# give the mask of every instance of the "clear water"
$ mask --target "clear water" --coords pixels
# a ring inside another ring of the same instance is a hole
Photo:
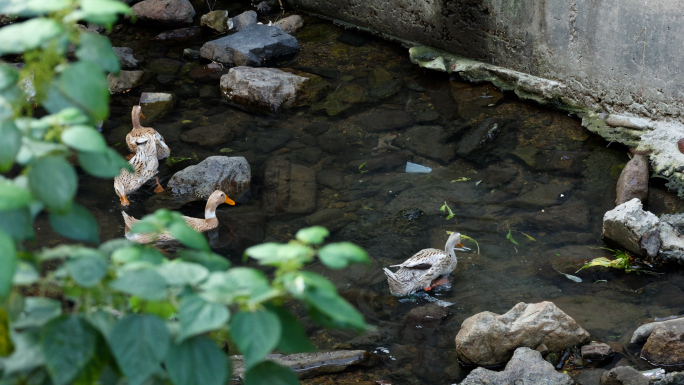
[[[453,340],[464,319],[484,310],[502,314],[519,302],[552,301],[590,332],[593,340],[611,343],[619,353],[608,367],[620,362],[646,369],[645,363],[633,357],[638,347],[628,345],[632,331],[646,319],[680,314],[684,279],[675,265],[657,276],[594,268],[575,273],[588,259],[609,255],[600,239],[602,214],[613,207],[615,181],[627,159],[626,148],[606,142],[582,129],[579,118],[523,101],[488,84],[468,84],[446,74],[423,70],[409,62],[407,49],[366,35],[356,35],[320,20],[306,17],[306,27],[297,34],[302,50],[294,59],[276,65],[317,73],[330,83],[330,91],[352,84],[370,91],[369,76],[378,66],[388,71],[403,84],[393,97],[361,103],[334,117],[305,107],[286,111],[278,116],[254,115],[229,106],[220,99],[217,81],[189,76],[191,70],[204,64],[182,59],[183,48],[199,49],[202,43],[213,38],[209,32],[190,42],[160,42],[149,40],[162,31],[137,25],[114,30],[114,46],[131,46],[152,78],[141,86],[111,98],[111,117],[104,125],[104,136],[124,154],[124,136],[130,129],[130,108],[139,101],[140,92],[173,92],[178,99],[173,112],[152,125],[163,134],[175,157],[195,158],[159,168],[162,185],[177,171],[212,155],[246,156],[254,173],[251,194],[233,207],[219,207],[231,219],[220,224],[215,250],[240,265],[243,247],[265,241],[286,241],[307,222],[304,215],[267,216],[262,212],[263,168],[269,158],[278,155],[321,172],[340,174],[339,187],[318,184],[316,210],[335,208],[344,213],[333,238],[357,243],[369,250],[373,264],[334,272],[315,263],[311,268],[331,279],[377,330],[360,336],[348,331],[329,331],[307,324],[313,340],[322,349],[336,347],[365,349],[379,353],[379,365],[347,376],[364,380],[388,379],[396,383],[450,384],[461,380],[469,371],[457,363]],[[448,286],[437,291],[401,299],[391,295],[381,267],[400,262],[424,247],[443,248],[447,230],[459,231],[478,241],[480,253],[474,243],[465,242],[474,251],[459,254],[459,263]],[[399,137],[392,143],[403,149],[374,155],[372,150],[386,132],[368,132],[359,126],[356,117],[382,110],[407,111],[418,121],[417,126],[442,126],[444,144],[458,149],[469,131],[485,124],[498,126],[474,152],[445,161],[438,151],[406,150],[416,138],[408,138],[411,127],[394,130]],[[121,208],[110,181],[81,176],[79,199],[98,217],[102,240],[123,236]],[[179,135],[193,128],[215,124],[234,132],[232,139],[209,147],[183,143]],[[650,192],[650,209],[657,213],[681,211],[681,202],[659,185]],[[144,216],[146,200],[153,195],[151,184],[132,196],[129,214]],[[357,165],[399,155],[403,163],[367,173]],[[39,218],[39,246],[55,245],[63,241]],[[293,137],[265,153],[258,142],[284,130]],[[345,145],[334,152],[319,149],[318,136],[332,134]],[[432,168],[430,173],[405,173],[406,160]],[[185,215],[202,216],[204,203],[197,202],[180,209]],[[330,126],[321,133],[304,129],[314,122]],[[229,9],[236,16],[241,6],[225,2],[214,9]],[[435,318],[411,318],[410,311],[424,310]],[[440,208],[446,203],[455,215],[450,220]],[[198,15],[207,11],[205,3],[195,2]],[[583,281],[576,283],[560,273],[578,275]]]

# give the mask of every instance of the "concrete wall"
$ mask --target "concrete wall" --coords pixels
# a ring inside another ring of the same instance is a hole
[[[329,18],[369,29],[389,37],[437,48],[468,58],[560,82],[563,86],[566,100],[591,110],[638,116],[654,119],[673,118],[680,121],[684,116],[684,7],[679,0],[284,0],[292,7]]]

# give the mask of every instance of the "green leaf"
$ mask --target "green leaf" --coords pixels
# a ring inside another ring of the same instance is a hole
[[[11,121],[2,121],[0,124],[0,143],[0,173],[8,171],[12,166],[21,146],[21,134],[14,123]]]
[[[45,358],[41,346],[38,332],[33,329],[28,329],[20,332],[11,331],[11,337],[14,344],[15,348],[11,356],[2,360],[3,366],[3,378],[6,378],[16,373],[27,373],[36,368],[43,366],[45,363]]]
[[[253,246],[244,251],[246,254],[258,260],[261,265],[279,266],[291,261],[296,261],[301,264],[309,262],[313,259],[314,252],[312,247],[310,246],[294,243],[283,244],[275,243],[267,243],[259,245]]]
[[[166,260],[161,252],[155,248],[150,246],[135,245],[130,247],[120,248],[114,251],[111,256],[112,261],[117,264],[125,264],[133,262],[146,262],[152,265],[159,265],[166,261]]]
[[[109,97],[108,82],[103,72],[96,64],[89,62],[77,62],[67,66],[57,79],[54,80],[48,92],[44,105],[47,110],[52,113],[57,113],[63,109],[69,107],[76,107],[88,114],[94,122],[105,120],[109,112]]]
[[[364,321],[363,316],[350,304],[336,293],[318,288],[310,288],[306,290],[305,301],[316,308],[320,312],[333,320],[338,327],[355,329],[360,331],[365,330],[367,326]]]
[[[59,385],[70,383],[85,366],[92,357],[95,351],[95,344],[97,336],[96,331],[88,324],[77,316],[72,316],[59,317],[49,322],[41,331],[41,345],[45,358],[46,366],[54,384]]]
[[[230,325],[230,331],[232,340],[243,354],[246,367],[249,368],[265,358],[277,345],[280,339],[281,333],[281,325],[277,316],[273,313],[267,310],[258,310],[247,312],[239,312],[232,317]]]
[[[60,212],[68,212],[71,207],[77,188],[77,176],[72,166],[62,156],[46,156],[35,161],[29,170],[28,175],[30,187],[33,195],[51,209]]]
[[[106,260],[96,252],[91,255],[70,259],[66,263],[66,267],[72,277],[79,286],[86,288],[93,287],[99,283],[102,278],[106,275],[108,266]]]
[[[66,8],[69,4],[67,0],[52,0],[48,1],[42,0],[5,0],[0,3],[0,14],[13,15],[24,17],[43,15],[57,11]]]
[[[72,21],[83,20],[100,25],[103,25],[109,28],[118,18],[118,14],[132,14],[132,11],[129,6],[119,1],[113,0],[81,0],[81,9],[75,11],[68,15],[66,19],[68,21]]]
[[[129,314],[115,324],[108,337],[108,342],[120,369],[128,379],[130,385],[139,385],[152,374],[160,370],[161,362],[167,354],[170,344],[170,336],[167,328],[163,321],[154,315],[145,315]]]
[[[244,385],[299,385],[299,380],[296,374],[291,370],[270,361],[263,361],[246,371]]]
[[[60,23],[54,19],[40,18],[35,18],[19,23],[11,24],[4,27],[0,28],[0,55],[12,53],[20,53],[37,48],[46,46],[50,40],[62,34],[63,29]]]
[[[20,316],[12,325],[15,328],[22,329],[32,327],[42,327],[54,318],[59,317],[62,313],[62,307],[61,302],[47,298],[41,297],[26,297],[24,308]]]
[[[65,144],[79,151],[86,152],[96,152],[100,153],[104,152],[108,147],[102,135],[98,131],[91,127],[83,125],[75,125],[77,126],[72,126],[63,131],[61,135],[61,141]]]
[[[200,288],[203,292],[202,297],[210,301],[221,303],[228,305],[233,303],[234,299],[239,296],[243,297],[254,298],[272,291],[267,278],[262,272],[251,268],[240,267],[236,267],[224,272],[217,272],[211,273],[208,279],[201,284]]]
[[[184,249],[177,253],[178,257],[185,261],[199,264],[207,268],[210,272],[219,271],[226,271],[230,266],[230,262],[226,258],[212,252]]]
[[[111,257],[112,253],[117,250],[134,246],[134,243],[124,238],[120,238],[116,239],[112,239],[101,244],[98,248],[99,251],[103,253],[107,257]]]
[[[49,221],[51,226],[58,234],[74,240],[95,243],[99,243],[98,226],[97,220],[93,216],[86,208],[77,203],[73,203],[70,212],[64,213],[54,212],[50,213]]]
[[[129,231],[132,234],[159,233],[164,230],[155,223],[149,220],[141,220],[133,224]]]
[[[174,221],[168,228],[168,232],[176,239],[183,244],[188,247],[200,250],[209,251],[211,250],[204,235],[194,230],[183,220],[182,222],[178,221]]]
[[[506,237],[509,241],[516,245],[519,245],[519,243],[515,241],[512,235],[512,233],[510,229]]]
[[[296,239],[300,241],[304,242],[308,244],[315,244],[313,245],[321,244],[324,240],[324,238],[328,237],[330,234],[328,229],[324,227],[320,226],[314,226],[308,228],[300,229],[296,234]]]
[[[228,358],[222,350],[217,346],[215,342],[203,336],[196,336],[170,348],[165,361],[166,367],[170,378],[174,385],[222,385],[226,384],[230,376],[232,367]]]
[[[0,211],[5,211],[19,209],[28,205],[33,199],[30,192],[14,183],[10,180],[0,176]]]
[[[14,348],[10,335],[10,325],[9,318],[7,312],[4,307],[0,307],[0,362],[5,357],[11,355]]]
[[[161,301],[167,298],[166,286],[166,282],[160,274],[150,268],[137,270],[122,271],[118,278],[108,284],[110,287],[120,292],[140,297],[140,298],[152,301]]]
[[[183,298],[180,304],[178,315],[180,323],[180,333],[178,337],[178,342],[182,341],[187,338],[210,331],[218,329],[225,325],[229,321],[230,313],[226,306],[216,303],[208,302],[196,295],[190,295]]]
[[[40,276],[38,272],[32,265],[25,261],[19,260],[12,282],[13,286],[26,286],[34,284],[40,280]]]
[[[102,152],[79,152],[78,157],[79,163],[86,172],[94,176],[102,178],[112,178],[117,176],[121,171],[124,168],[132,172],[134,171],[129,163],[117,152],[110,148],[108,148]]]
[[[282,306],[271,306],[266,307],[271,311],[278,316],[280,321],[282,330],[287,332],[281,333],[281,336],[277,346],[277,350],[286,354],[309,352],[315,351],[316,349],[311,343],[304,329],[301,324],[295,316]]]
[[[35,160],[44,156],[61,154],[66,155],[69,153],[68,147],[60,143],[47,142],[40,140],[34,140],[25,136],[22,139],[22,145],[19,152],[16,157],[17,164],[26,165]]]
[[[82,33],[79,38],[79,47],[76,52],[76,55],[79,60],[92,62],[98,65],[104,72],[118,73],[120,70],[120,63],[118,57],[113,51],[112,46],[108,38],[92,33]]]
[[[157,267],[157,272],[162,275],[169,285],[194,285],[199,283],[209,276],[209,270],[201,265],[194,263],[179,261],[174,261],[169,263],[163,264]]]
[[[349,242],[341,242],[329,244],[323,247],[318,251],[318,255],[322,263],[333,269],[340,269],[346,267],[351,263],[370,263],[368,255],[361,247]]]
[[[4,232],[0,231],[0,266],[3,266],[0,269],[0,300],[3,301],[8,297],[11,291],[13,278],[17,265],[16,249],[13,240]]]
[[[155,315],[162,319],[167,320],[176,315],[177,311],[176,307],[168,301],[146,301],[141,299],[137,297],[131,297],[129,301],[133,311],[139,313],[143,313]]]
[[[283,246],[282,244],[273,242],[269,242],[249,247],[245,250],[245,254],[257,260],[266,259],[272,258],[276,256],[280,247]]]
[[[17,209],[4,211],[0,214],[0,231],[4,231],[14,240],[18,242],[34,237],[31,214],[28,208],[21,208]],[[0,191],[2,188],[0,182]]]

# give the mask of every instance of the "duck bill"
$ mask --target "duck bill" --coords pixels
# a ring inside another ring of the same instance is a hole
[[[233,200],[228,197],[227,196],[224,202],[225,203],[231,205],[235,205],[235,202]]]
[[[121,195],[120,197],[121,205],[124,206],[128,206],[130,204],[126,196],[125,195]]]
[[[465,248],[465,247],[460,241],[456,246],[461,248]]]
[[[146,118],[144,114],[143,114],[141,110],[140,114],[142,118]]]

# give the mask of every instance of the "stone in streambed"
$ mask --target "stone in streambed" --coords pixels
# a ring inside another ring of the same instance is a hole
[[[214,124],[212,125],[202,126],[183,132],[180,136],[181,141],[191,144],[197,144],[202,146],[213,147],[231,141],[234,136],[234,131],[222,124]]]
[[[205,43],[200,50],[200,54],[203,58],[232,66],[250,66],[257,67],[262,66],[266,62],[281,56],[293,54],[299,51],[299,45],[296,39],[279,28],[260,24],[256,24],[247,27],[234,34]]]
[[[187,24],[191,24],[195,15],[195,11],[189,0],[144,0],[132,6],[132,10],[139,20],[144,21],[149,21],[168,25]]]
[[[150,78],[150,74],[141,70],[125,71],[121,70],[119,75],[109,74],[107,75],[108,83],[108,87],[111,94],[116,94],[125,92],[144,83]]]
[[[265,167],[263,201],[264,209],[268,215],[273,216],[280,213],[293,214],[308,214],[313,212],[316,207],[316,197],[317,193],[316,178],[316,174],[314,170],[308,167],[291,163],[282,157],[276,157],[268,160]]]
[[[661,244],[660,239],[659,220],[653,213],[642,210],[642,204],[639,199],[636,198],[624,203],[605,213],[603,220],[603,227],[602,238],[615,242],[628,252],[633,255],[653,257],[657,255]]]
[[[552,364],[544,360],[539,352],[525,347],[519,347],[515,352],[503,371],[497,372],[480,367],[472,371],[460,385],[504,384],[533,384],[556,385],[573,385],[574,382],[571,377],[564,373],[560,373],[556,371]]]
[[[121,69],[128,69],[137,68],[138,64],[138,60],[134,57],[132,48],[126,47],[113,47],[113,51],[117,56],[121,65]]]
[[[201,16],[200,25],[204,27],[207,27],[220,34],[226,33],[228,30],[228,10],[215,10]]]
[[[646,201],[648,194],[649,171],[648,164],[648,159],[643,155],[636,154],[626,165],[622,171],[618,180],[616,189],[617,193],[615,202],[616,206],[626,202],[634,198],[638,198],[642,202]]]
[[[143,126],[148,125],[157,120],[163,117],[173,110],[175,99],[172,94],[166,93],[142,92],[140,99],[140,104],[142,108],[142,111],[145,117],[140,120]]]
[[[304,25],[302,17],[298,15],[291,15],[275,22],[274,25],[280,28],[284,31],[288,33],[293,33],[298,31],[302,29]]]

